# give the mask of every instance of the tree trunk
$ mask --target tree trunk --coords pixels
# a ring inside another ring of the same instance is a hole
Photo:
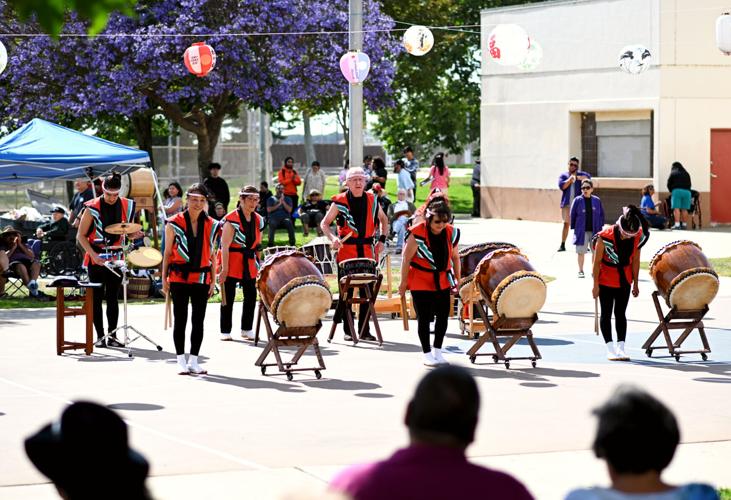
[[[198,144],[198,163],[199,177],[201,181],[207,177],[209,172],[208,167],[213,160],[213,156],[215,149],[215,144],[211,145],[210,137],[206,130],[206,132],[197,134]]]
[[[150,158],[150,164],[153,169],[155,168],[153,153],[152,122],[153,122],[152,115],[148,113],[141,114],[133,115],[132,120],[137,142],[139,148],[147,152]]]
[[[305,170],[311,166],[312,162],[316,160],[315,150],[313,142],[311,130],[310,115],[307,111],[303,111],[304,137],[305,159]]]
[[[345,147],[343,155],[343,165],[345,162],[348,158],[349,150],[349,138],[348,115],[348,100],[347,95],[335,109],[336,118],[343,132]]]

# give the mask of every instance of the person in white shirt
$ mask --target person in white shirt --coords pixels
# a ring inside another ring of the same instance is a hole
[[[323,193],[325,188],[326,180],[326,175],[321,169],[320,163],[317,161],[313,161],[309,170],[305,173],[304,180],[303,196],[305,196],[313,190]]]
[[[414,190],[415,186],[411,174],[406,170],[404,161],[400,159],[394,163],[394,172],[397,176],[397,189],[404,189],[406,193],[406,200],[410,202],[414,202]]]
[[[405,189],[398,189],[398,200],[389,206],[387,214],[392,225],[392,228],[397,237],[396,253],[401,253],[403,247],[408,219],[416,210],[415,205],[406,199],[407,194]]]

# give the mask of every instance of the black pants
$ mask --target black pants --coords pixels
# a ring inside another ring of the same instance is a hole
[[[254,314],[256,302],[256,279],[240,279],[228,277],[225,282],[224,288],[225,293],[226,305],[221,304],[220,317],[220,329],[221,333],[231,333],[233,309],[237,283],[240,283],[243,291],[243,303],[241,321],[241,330],[251,330],[253,326]]]
[[[271,219],[271,217],[269,221],[268,240],[268,245],[273,247],[274,243],[274,236],[276,230],[283,227],[287,230],[289,239],[289,246],[295,246],[295,236],[293,223],[291,218],[287,217],[282,219]]]
[[[630,293],[630,286],[616,288],[600,285],[599,289],[600,315],[600,326],[605,342],[612,342],[612,337],[611,322],[612,310],[614,308],[615,326],[617,333],[617,341],[625,341],[627,328],[626,309],[629,301]]]
[[[118,297],[122,280],[121,276],[117,276],[106,267],[90,264],[88,267],[89,282],[101,283],[103,287],[94,289],[93,296],[93,321],[98,339],[104,336],[104,326],[102,306],[102,301],[105,300],[107,304],[106,309],[106,314],[108,326],[108,333],[117,328],[119,312]]]
[[[414,185],[413,190],[414,199],[414,203],[416,203],[416,194],[418,185],[417,180],[416,171],[412,172],[410,172],[410,176],[412,181]]]
[[[341,321],[343,322],[344,330],[346,335],[353,335],[348,322],[346,321],[345,316],[346,307],[345,300],[340,299],[339,301],[333,317],[333,322],[337,323]],[[368,308],[368,304],[360,304],[358,314],[358,333],[363,326]],[[369,329],[370,321],[365,326],[364,334],[369,334]],[[355,289],[351,289],[351,293],[355,293]],[[353,306],[348,306],[349,308]]]
[[[480,187],[472,186],[473,201],[472,214],[473,216],[478,217],[480,216],[480,195],[481,197]]]
[[[188,303],[191,303],[191,345],[190,354],[198,356],[203,339],[205,314],[210,286],[205,284],[198,284],[178,283],[172,282],[169,289],[172,297],[174,322],[173,332],[176,354],[181,355],[185,353],[185,332],[187,324],[188,310]]]
[[[417,315],[418,325],[418,334],[424,354],[430,352],[430,321],[436,314],[434,348],[441,349],[446,332],[451,300],[449,289],[438,291],[411,291],[412,296]]]

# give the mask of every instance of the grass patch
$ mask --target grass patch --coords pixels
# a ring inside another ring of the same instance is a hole
[[[710,262],[713,268],[719,276],[724,277],[731,277],[731,257],[726,257],[724,258],[713,258],[709,259]],[[649,270],[649,262],[641,262],[640,268],[645,270]],[[728,498],[731,500],[731,497]]]
[[[731,489],[727,488],[722,488],[718,490],[718,491],[720,498],[720,500],[731,500]]]

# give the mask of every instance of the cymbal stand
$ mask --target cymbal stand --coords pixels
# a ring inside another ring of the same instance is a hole
[[[126,243],[126,235],[122,234],[122,250],[124,258],[122,267],[118,269],[122,272],[123,302],[123,324],[110,332],[103,337],[106,343],[110,337],[111,338],[119,331],[124,331],[124,339],[122,343],[127,350],[128,357],[132,358],[131,347],[132,343],[141,338],[145,340],[156,347],[157,351],[162,351],[162,347],[154,342],[151,338],[144,334],[128,323],[127,296],[127,290],[129,282],[128,275],[128,270],[126,260],[129,246]],[[130,330],[138,336],[130,338],[128,331]],[[119,276],[110,266],[107,266],[110,271]]]

